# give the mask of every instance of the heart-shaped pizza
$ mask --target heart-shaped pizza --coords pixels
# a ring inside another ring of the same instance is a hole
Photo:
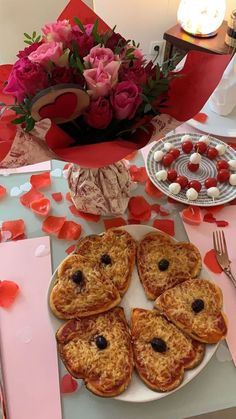
[[[202,279],[191,279],[168,290],[158,297],[155,303],[155,308],[164,315],[184,332],[193,338],[202,342],[212,344],[216,343],[225,337],[227,332],[227,327],[226,316],[222,311],[223,299],[221,290],[216,284],[210,281]]]
[[[154,300],[167,289],[171,288],[179,283],[198,276],[200,272],[202,264],[201,261],[201,256],[197,248],[193,244],[185,242],[175,242],[171,237],[166,234],[158,232],[150,232],[139,242],[137,253],[137,263],[140,279],[146,294],[149,299]]]
[[[117,307],[108,312],[93,316],[71,320],[69,321],[59,329],[56,335],[59,353],[65,366],[72,376],[84,379],[85,384],[88,389],[99,396],[108,397],[113,397],[123,392],[127,387],[131,379],[133,368],[133,358],[130,334],[129,329],[124,314],[123,308]]]
[[[117,229],[111,229],[101,235],[90,235],[80,240],[76,248],[75,252],[88,258],[98,265],[103,275],[107,278],[113,281],[113,282],[122,297],[127,290],[130,282],[135,261],[136,251],[136,243],[130,234],[124,230],[116,228]]]
[[[195,367],[200,363],[204,355],[204,345],[188,337],[183,333],[173,324],[168,321],[164,316],[160,315],[154,310],[146,310],[137,308],[132,311],[131,328],[135,367],[140,377],[152,390],[159,391],[169,391],[179,386],[184,376],[184,371]]]
[[[83,317],[103,312],[112,308],[119,304],[120,300],[120,296],[118,291],[111,280],[103,275],[96,263],[80,255],[72,254],[66,258],[58,268],[57,278],[50,295],[50,306],[52,311],[58,318],[65,319],[70,319],[78,317]]]

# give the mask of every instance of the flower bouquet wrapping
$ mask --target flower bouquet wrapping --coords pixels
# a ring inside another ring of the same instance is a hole
[[[115,30],[110,28],[89,8],[81,0],[71,0],[56,22],[44,26],[41,35],[25,33],[26,48],[18,53],[18,59],[14,65],[0,65],[0,99],[1,103],[0,136],[0,168],[17,167],[51,159],[59,159],[72,163],[69,172],[69,183],[75,204],[80,210],[95,213],[122,213],[126,208],[132,184],[125,163],[120,161],[127,155],[145,146],[148,142],[159,138],[178,125],[198,113],[217,85],[230,59],[228,55],[224,56],[195,52],[189,52],[182,71],[174,71],[172,61],[162,70],[159,65],[146,61],[137,43],[126,39]]]

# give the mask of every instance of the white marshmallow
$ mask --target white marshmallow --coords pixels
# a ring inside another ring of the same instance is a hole
[[[160,162],[162,159],[164,155],[163,151],[159,150],[156,150],[158,151],[154,152],[154,156],[153,156],[155,161],[158,162]]]
[[[181,139],[181,143],[183,143],[187,141],[192,141],[192,137],[190,135],[186,134],[182,136]]]
[[[190,162],[194,164],[199,164],[201,161],[201,155],[198,153],[193,153],[190,157]]]
[[[187,190],[186,195],[187,199],[190,200],[197,200],[198,196],[198,192],[193,188],[191,188]]]
[[[174,183],[176,182],[172,183],[169,186],[169,190],[172,194],[176,195],[180,192],[181,188],[180,184],[178,183]]]
[[[228,163],[230,167],[231,170],[236,170],[236,160],[231,160],[229,161],[228,162]]]
[[[220,192],[218,188],[216,187],[212,187],[207,190],[207,195],[212,198],[215,199],[213,198],[218,198],[220,194]]]
[[[157,172],[156,173],[155,175],[158,181],[166,181],[167,177],[167,171],[163,169],[164,170],[161,170]]]
[[[218,144],[215,148],[217,149],[219,156],[221,156],[225,154],[226,148],[223,144]]]
[[[210,142],[210,140],[209,135],[203,135],[203,137],[202,135],[198,141],[206,143],[208,146]]]
[[[236,186],[236,174],[231,174],[229,180],[230,185],[235,186]]]
[[[167,142],[165,143],[164,144],[164,150],[168,152],[175,147],[174,146],[172,143]]]

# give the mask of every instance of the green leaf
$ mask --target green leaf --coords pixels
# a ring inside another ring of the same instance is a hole
[[[24,101],[24,105],[27,110],[30,110],[31,106],[31,103],[29,99],[27,98],[25,98]]]
[[[41,37],[42,36],[38,35],[35,40],[36,43],[40,41]]]
[[[115,25],[112,29],[113,32],[115,32],[117,25]]]
[[[144,108],[144,113],[147,113],[152,110],[152,106],[148,103],[147,103]]]
[[[33,31],[32,38],[33,40],[36,36],[36,31]]]
[[[98,29],[98,19],[96,19],[96,20],[93,27],[92,34],[92,35],[97,43],[100,43],[101,42],[101,38],[98,33],[97,31]]]
[[[3,102],[0,102],[0,106],[5,106],[7,105]]]
[[[26,116],[22,116],[22,117],[17,118],[11,121],[11,123],[16,124],[20,124],[24,122],[25,122],[26,118]]]
[[[32,41],[24,40],[24,44],[25,43],[29,45],[32,45],[33,42]]]
[[[80,20],[79,18],[75,17],[74,18],[74,22],[78,25],[81,30],[81,31],[85,33],[85,29],[83,24]]]
[[[25,110],[21,108],[18,106],[13,106],[10,108],[18,114],[25,115],[26,114]]]
[[[32,130],[34,128],[35,124],[35,120],[31,117],[30,117],[26,119],[26,124],[25,131],[28,132]]]
[[[30,41],[32,39],[30,35],[26,33],[24,33],[25,38],[29,39]]]

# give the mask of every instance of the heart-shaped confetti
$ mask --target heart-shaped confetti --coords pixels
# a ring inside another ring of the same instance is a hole
[[[32,211],[36,214],[40,216],[44,216],[44,217],[48,215],[51,207],[51,203],[49,199],[47,198],[41,198],[40,200],[34,201],[30,204],[30,207]]]
[[[128,207],[130,214],[129,213],[129,218],[131,218],[142,221],[147,221],[150,219],[151,215],[151,205],[147,202],[143,196],[136,196],[131,198],[130,198],[129,202]]]
[[[62,193],[60,192],[55,192],[57,193],[52,193],[51,195],[55,202],[61,202],[63,198]]]
[[[214,273],[219,274],[223,271],[222,270],[218,263],[216,259],[215,251],[216,250],[212,249],[206,253],[203,260],[205,264],[210,271]]]
[[[51,171],[51,176],[54,177],[61,177],[62,175],[62,169],[58,168],[55,169]]]
[[[7,231],[2,231],[1,234],[1,240],[2,242],[6,242],[12,238],[12,234],[11,232],[6,230]]]
[[[216,357],[219,362],[233,361],[232,360],[232,356],[227,346],[222,342],[219,346],[216,352]]]
[[[60,384],[60,390],[62,394],[68,394],[73,393],[77,390],[78,386],[78,384],[76,380],[69,374],[65,374],[61,379]]]
[[[5,230],[5,232],[11,233],[11,239],[14,240],[18,240],[24,236],[25,232],[25,225],[24,220],[20,219],[16,220],[14,220],[4,221],[2,224],[2,234]]]
[[[15,186],[16,187],[12,187],[10,191],[10,195],[11,197],[15,197],[19,196],[22,192],[20,188]]]
[[[4,186],[0,185],[0,199],[6,196],[7,192],[6,188]]]
[[[51,184],[50,172],[45,172],[43,173],[31,175],[30,182],[33,188],[37,189],[48,188]]]
[[[184,209],[182,213],[182,217],[183,221],[189,224],[194,225],[200,225],[202,220],[201,215],[201,211],[199,207],[195,206],[189,206],[189,207]]]
[[[21,185],[20,186],[20,190],[23,192],[27,192],[31,190],[32,186],[29,182],[27,182]]]
[[[163,219],[155,219],[153,223],[153,227],[166,233],[170,235],[170,236],[174,236],[175,234],[175,228],[174,221],[169,219],[161,220]]]
[[[106,230],[111,229],[109,228],[114,228],[122,226],[127,225],[126,221],[121,217],[117,217],[117,218],[108,219],[104,219],[104,225]]]
[[[56,234],[59,232],[63,225],[65,221],[66,217],[48,216],[43,222],[42,226],[42,230],[47,233],[50,234]]]
[[[16,298],[19,291],[19,287],[15,282],[7,280],[2,280],[4,281],[0,281],[0,306],[4,308],[9,308],[14,302]]]
[[[36,201],[44,197],[44,195],[40,192],[36,190],[36,189],[32,187],[30,191],[21,196],[20,199],[21,204],[27,207],[28,208],[30,208],[31,203],[34,201]]]
[[[155,186],[150,180],[151,179],[147,179],[145,186],[145,192],[150,196],[154,198],[162,198],[164,196],[162,192],[157,188]]]
[[[35,254],[34,252],[35,257],[42,257],[46,256],[50,254],[50,250],[49,247],[48,247],[44,245],[39,245],[35,250]]]
[[[81,225],[76,223],[73,221],[65,221],[58,234],[58,239],[67,240],[78,240],[81,234]]]

